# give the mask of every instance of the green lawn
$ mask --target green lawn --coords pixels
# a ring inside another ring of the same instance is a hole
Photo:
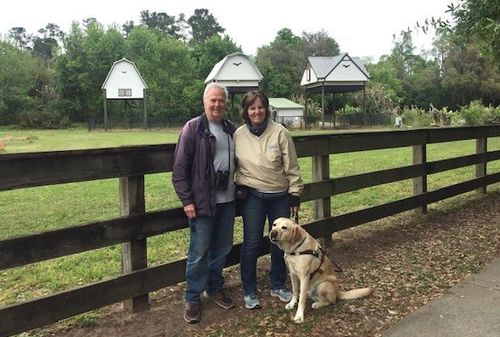
[[[4,147],[0,154],[5,153],[34,152],[93,148],[114,147],[126,145],[156,144],[169,143],[176,143],[180,129],[176,130],[128,131],[120,131],[104,132],[102,131],[90,132],[84,129],[50,130],[12,130],[0,129],[0,142]]]
[[[0,192],[0,239],[117,217],[119,213],[118,179],[64,184]],[[27,300],[111,277],[120,273],[120,245],[72,255],[22,267],[0,271],[0,306]],[[107,147],[112,147],[125,145],[171,143],[176,142],[179,130],[157,131],[138,131],[88,132],[82,129],[44,131],[0,130],[0,155],[9,153]],[[331,176],[338,177],[411,164],[412,154],[410,147],[394,149],[360,152],[330,156]],[[338,214],[412,196],[412,182],[408,180],[339,195],[332,199],[333,213]],[[154,265],[185,256],[188,240],[187,234],[185,230],[148,238],[148,261]],[[170,173],[147,175],[145,184],[146,198],[146,207],[148,211],[172,208],[180,205],[171,185]],[[475,153],[475,140],[428,145],[427,154],[429,161]],[[430,190],[469,179],[474,176],[474,166],[429,176],[428,185]],[[467,198],[474,197],[474,192],[436,204],[430,208],[451,209]],[[311,182],[311,158],[301,158],[300,162],[305,182]],[[311,201],[303,205],[301,216],[303,223],[311,218]],[[488,140],[488,150],[500,150],[500,137]],[[488,172],[500,172],[500,160],[488,165]],[[235,241],[241,241],[241,225],[238,219]],[[499,183],[488,190],[500,192]]]

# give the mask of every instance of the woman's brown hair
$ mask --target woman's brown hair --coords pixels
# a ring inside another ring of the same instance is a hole
[[[242,109],[241,115],[242,119],[248,124],[250,123],[248,115],[248,110],[250,106],[254,104],[255,100],[259,97],[266,111],[266,120],[270,115],[269,100],[267,96],[260,90],[249,90],[251,91],[247,92],[242,101],[241,105],[243,110]]]

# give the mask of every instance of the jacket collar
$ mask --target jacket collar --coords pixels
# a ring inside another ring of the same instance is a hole
[[[203,113],[200,117],[200,125],[199,123],[198,131],[203,134],[210,134],[209,127],[209,122],[206,113]],[[225,118],[224,119],[223,117],[222,122],[223,131],[230,134],[232,136],[235,131],[236,128],[232,122]]]

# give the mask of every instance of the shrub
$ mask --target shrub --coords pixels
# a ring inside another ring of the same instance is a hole
[[[453,124],[463,124],[458,117],[458,113],[451,111],[453,110],[448,110],[448,107],[444,107],[440,110],[436,109],[431,102],[429,112],[432,118],[433,118],[433,122],[432,126],[439,126],[437,127],[449,126]]]
[[[484,107],[480,100],[472,101],[468,106],[464,107],[460,110],[460,114],[463,118],[466,125],[474,125],[495,124],[500,123],[500,107],[494,107],[490,106],[488,107]]]
[[[366,116],[361,107],[355,107],[347,105],[337,112],[337,116],[336,118],[339,125],[343,127],[353,126],[374,125],[391,125],[391,116],[389,113],[379,112],[373,112],[367,111]]]
[[[20,114],[19,119],[19,123],[22,128],[39,129],[52,129],[65,128],[70,126],[70,122],[68,117],[58,113],[43,111],[25,111]]]
[[[317,122],[321,120],[322,116],[321,111],[321,107],[319,103],[313,100],[308,100],[307,105],[307,110],[304,114],[304,122],[309,126],[316,124]],[[293,101],[303,106],[305,106],[305,100],[304,96],[297,96],[293,95],[292,98]]]
[[[405,107],[402,112],[403,120],[403,124],[410,126],[417,127],[428,127],[432,125],[434,121],[430,113],[424,110],[415,107],[409,108]]]

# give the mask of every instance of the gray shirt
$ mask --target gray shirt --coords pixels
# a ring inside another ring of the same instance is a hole
[[[216,149],[213,164],[215,172],[219,171],[229,171],[228,188],[224,191],[216,191],[216,203],[224,203],[233,201],[234,199],[235,186],[234,181],[234,143],[232,137],[228,134],[224,132],[221,123],[209,122],[209,127],[210,131],[216,138]]]

